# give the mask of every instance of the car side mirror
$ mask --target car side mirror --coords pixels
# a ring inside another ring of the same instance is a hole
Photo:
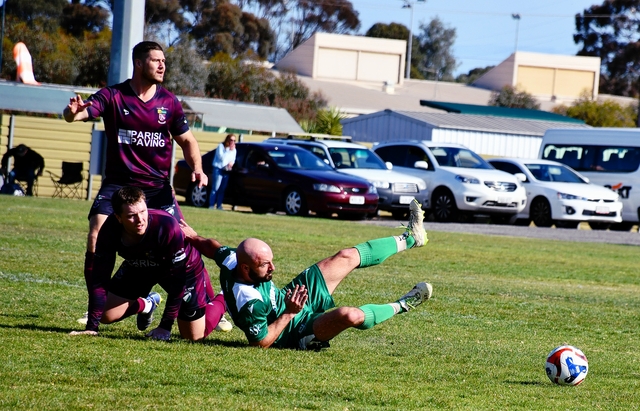
[[[388,170],[392,170],[393,166],[393,164],[392,163],[387,161],[388,162],[385,162],[386,167]]]
[[[523,173],[515,173],[514,176],[521,182],[526,182],[527,180],[527,178],[525,174]]]
[[[416,161],[414,164],[414,168],[416,168],[428,170],[429,168],[428,164],[426,161],[422,161]]]

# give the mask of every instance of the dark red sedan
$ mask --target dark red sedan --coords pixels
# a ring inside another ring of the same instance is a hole
[[[378,202],[378,197],[375,187],[366,180],[337,172],[312,153],[294,146],[262,143],[238,143],[236,159],[225,194],[224,203],[233,205],[248,206],[256,213],[264,213],[272,211],[284,211],[290,215],[307,215],[310,210],[321,216],[330,216],[335,212],[342,216],[361,217],[375,213]],[[177,162],[173,185],[176,193],[185,196],[188,203],[200,207],[207,206],[210,187],[200,188],[190,181],[191,170],[184,160]],[[204,171],[211,177],[212,171],[212,161],[215,150],[205,154],[202,159]]]

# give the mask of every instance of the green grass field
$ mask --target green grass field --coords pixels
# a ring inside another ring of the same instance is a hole
[[[632,246],[544,241],[529,239],[429,232],[429,245],[394,256],[379,266],[354,271],[334,293],[337,306],[391,302],[424,279],[434,285],[434,298],[413,312],[395,317],[369,331],[349,330],[332,341],[331,348],[318,352],[250,348],[239,330],[211,334],[203,344],[180,341],[175,329],[170,343],[149,340],[136,330],[134,318],[102,328],[99,337],[71,337],[67,333],[80,327],[75,321],[86,309],[86,292],[82,271],[89,202],[0,196],[0,408],[14,410],[103,409],[216,410],[624,410],[640,409],[639,299],[638,248]],[[270,242],[275,254],[275,283],[281,286],[306,267],[344,247],[403,231],[345,221],[202,210],[183,206],[186,218],[201,235],[215,237],[232,246],[250,235]],[[585,383],[577,387],[554,386],[545,375],[544,364],[547,353],[562,343],[574,344],[586,353],[590,367]],[[212,261],[206,261],[216,285],[218,273]]]

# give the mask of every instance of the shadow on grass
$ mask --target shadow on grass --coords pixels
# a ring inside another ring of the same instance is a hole
[[[516,381],[507,380],[503,382],[510,385],[543,385],[543,383],[539,381]]]
[[[79,329],[73,328],[42,326],[34,324],[21,324],[9,325],[0,323],[0,329],[18,329],[30,331],[52,332],[64,334],[68,335],[71,331],[80,331]],[[192,342],[195,344],[199,344],[215,346],[222,346],[235,348],[250,347],[246,342],[238,341],[230,341],[213,338],[211,334],[203,341]],[[134,340],[146,341],[151,340],[143,334],[114,335],[108,332],[101,332],[99,335],[100,338],[105,338],[117,340]],[[180,342],[188,342],[188,341],[172,335],[172,339],[167,343]],[[21,315],[15,317],[37,317],[32,315]],[[11,316],[9,315],[1,315],[4,316]]]

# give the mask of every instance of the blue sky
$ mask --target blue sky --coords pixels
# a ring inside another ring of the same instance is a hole
[[[594,4],[602,4],[603,0],[431,0],[423,2],[409,0],[413,5],[413,32],[417,34],[421,22],[427,23],[436,15],[449,27],[455,28],[457,36],[454,45],[454,55],[460,64],[455,74],[465,73],[474,68],[498,64],[514,52],[516,41],[516,30],[518,34],[518,51],[575,55],[579,48],[573,41],[575,30],[575,15]],[[409,28],[411,20],[410,9],[404,8],[405,0],[350,0],[354,7],[358,11],[361,22],[360,34],[364,34],[375,23],[401,23]],[[517,21],[511,17],[514,12],[520,14],[519,27],[517,31]]]

